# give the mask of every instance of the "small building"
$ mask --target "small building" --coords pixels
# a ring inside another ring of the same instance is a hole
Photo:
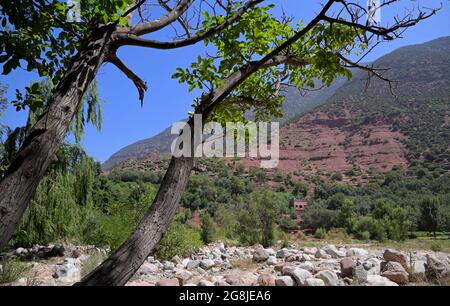
[[[308,205],[307,201],[297,199],[293,199],[291,202],[291,206],[295,209],[297,217],[298,218],[300,219],[302,214]]]

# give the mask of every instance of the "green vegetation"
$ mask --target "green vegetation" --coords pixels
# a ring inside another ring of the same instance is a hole
[[[15,281],[20,278],[26,273],[29,268],[30,267],[26,264],[18,260],[14,259],[8,259],[10,260],[6,260],[0,261],[0,265],[2,266],[2,270],[0,272],[0,285],[10,283]]]

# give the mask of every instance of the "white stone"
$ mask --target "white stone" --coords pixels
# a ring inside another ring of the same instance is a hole
[[[362,258],[368,256],[369,252],[367,250],[360,248],[351,248],[347,250],[346,255],[346,256],[351,257],[357,257]]]
[[[314,271],[314,266],[311,262],[307,261],[302,263],[298,266],[302,269],[306,270],[311,273],[315,272]]]
[[[370,286],[397,286],[399,285],[391,281],[385,277],[378,275],[368,275],[367,278],[367,285]]]
[[[311,286],[309,287],[318,286],[325,286],[325,282],[321,279],[315,278],[309,278],[305,280],[305,286]]]
[[[275,278],[275,282],[276,286],[293,286],[296,284],[291,276],[280,276]]]
[[[295,279],[297,285],[300,286],[304,286],[305,284],[306,279],[312,277],[312,274],[308,271],[300,268],[289,266],[285,266],[282,270],[283,275],[288,275]]]

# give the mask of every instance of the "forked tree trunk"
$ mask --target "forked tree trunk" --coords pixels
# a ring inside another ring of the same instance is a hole
[[[0,249],[6,245],[17,227],[27,207],[33,196],[40,181],[45,174],[49,165],[56,159],[55,154],[61,144],[65,139],[70,122],[89,85],[95,77],[100,66],[104,60],[104,56],[111,33],[110,29],[105,27],[94,33],[89,42],[77,55],[71,67],[58,86],[50,101],[49,108],[32,129],[4,177],[0,183]]]
[[[175,214],[188,181],[194,162],[193,157],[184,157],[178,158],[172,157],[170,164],[151,207],[136,229],[120,248],[97,268],[75,285],[82,286],[123,286],[137,271],[149,255],[153,253],[156,249],[168,228],[172,219]]]

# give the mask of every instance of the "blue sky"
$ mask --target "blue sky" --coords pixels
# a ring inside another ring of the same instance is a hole
[[[148,82],[149,87],[143,107],[140,105],[135,87],[124,75],[111,65],[106,65],[102,67],[98,75],[100,96],[104,104],[103,111],[103,126],[100,132],[88,125],[82,142],[87,152],[100,161],[105,161],[108,157],[119,149],[136,141],[155,135],[176,121],[186,117],[193,100],[199,93],[189,93],[186,86],[170,78],[177,67],[186,67],[200,54],[204,54],[204,44],[198,45],[176,50],[164,51],[134,47],[127,47],[119,50],[119,57],[143,79]],[[421,4],[430,7],[437,7],[442,2],[444,7],[437,15],[409,30],[404,34],[404,38],[393,42],[383,44],[373,51],[365,60],[373,60],[402,46],[421,43],[440,37],[450,35],[450,1],[446,0],[437,1],[433,0],[402,0],[398,8]],[[272,0],[277,5],[276,14],[280,13],[282,8],[286,13],[295,17],[295,22],[302,18],[305,23],[313,17],[324,1],[314,0]],[[8,100],[14,99],[15,88],[22,89],[32,81],[37,79],[37,75],[19,69],[7,76],[0,76],[0,82],[8,86]],[[24,125],[26,118],[25,111],[16,112],[14,108],[9,106],[3,119],[7,125],[14,127]],[[395,9],[384,9],[381,14],[382,20],[386,20],[402,11]],[[157,39],[170,39],[169,33],[160,33]]]

